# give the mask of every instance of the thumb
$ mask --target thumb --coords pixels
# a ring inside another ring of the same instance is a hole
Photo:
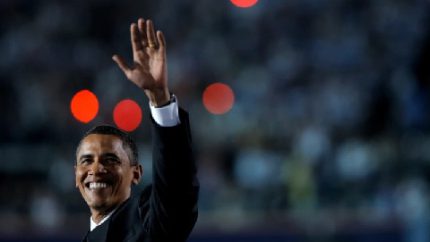
[[[131,70],[130,68],[122,57],[118,55],[113,55],[112,58],[113,60],[124,73],[126,76]]]

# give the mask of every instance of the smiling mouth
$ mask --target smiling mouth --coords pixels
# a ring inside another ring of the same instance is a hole
[[[104,182],[90,182],[86,184],[86,187],[91,190],[95,190],[104,189],[108,187],[110,185]]]

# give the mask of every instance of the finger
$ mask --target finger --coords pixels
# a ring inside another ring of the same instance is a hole
[[[131,42],[133,54],[133,57],[137,56],[137,52],[143,49],[142,45],[140,41],[139,32],[137,25],[134,23],[132,23],[130,27]]]
[[[147,20],[146,22],[147,24],[146,26],[148,43],[149,47],[153,48],[157,48],[158,46],[158,45],[155,34],[154,29],[154,28],[153,24],[151,20]]]
[[[138,20],[138,24],[139,34],[141,39],[141,43],[143,48],[147,46],[146,28],[145,21],[143,18],[139,18]]]
[[[116,62],[120,69],[127,75],[131,69],[130,68],[127,64],[123,58],[117,55],[113,55],[112,59]]]
[[[158,42],[160,46],[161,47],[165,48],[166,47],[166,43],[164,35],[161,31],[157,31],[157,36]]]

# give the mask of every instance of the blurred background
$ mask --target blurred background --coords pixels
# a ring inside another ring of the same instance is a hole
[[[124,77],[110,57],[116,52],[131,60],[128,25],[139,17],[149,18],[167,35],[169,82],[181,105],[190,112],[201,185],[199,218],[190,240],[194,242],[224,241],[371,242],[430,242],[429,220],[430,150],[430,24],[429,0],[261,0],[249,8],[238,8],[228,0],[123,1],[105,0],[0,0],[0,7],[0,241],[79,241],[89,228],[89,210],[74,185],[74,152],[81,135],[92,126],[101,123],[113,124],[112,111],[116,103],[125,98],[135,99],[143,110],[143,121],[133,134],[139,144],[142,162],[146,168],[143,183],[147,185],[151,177],[150,165],[151,153],[148,104],[144,95]],[[232,110],[220,115],[211,114],[203,105],[202,94],[207,86],[217,82],[229,85],[235,94]],[[95,119],[88,123],[77,122],[69,110],[73,95],[83,89],[89,89],[99,97],[100,109]]]

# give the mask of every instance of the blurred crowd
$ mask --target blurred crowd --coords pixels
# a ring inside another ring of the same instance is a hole
[[[74,186],[73,164],[75,147],[84,131],[101,122],[112,123],[112,109],[120,99],[134,98],[144,110],[144,122],[133,134],[139,142],[145,173],[145,184],[150,181],[150,144],[148,104],[143,95],[125,79],[110,57],[116,52],[130,59],[129,24],[139,17],[151,18],[166,35],[170,87],[178,97],[180,104],[190,112],[201,185],[200,212],[197,230],[233,231],[257,226],[261,229],[278,228],[284,232],[330,239],[338,233],[358,233],[373,230],[401,234],[403,242],[430,242],[429,224],[430,146],[430,49],[429,0],[261,0],[251,9],[239,9],[226,0],[133,1],[93,0],[54,1],[1,0],[0,5],[0,107],[2,111],[0,141],[0,234],[15,234],[22,228],[38,233],[71,233],[87,228],[89,212]],[[201,100],[204,88],[212,82],[222,82],[231,86],[235,94],[235,102],[231,111],[222,115],[213,115],[206,111]],[[101,109],[95,120],[87,124],[78,123],[69,112],[69,104],[73,94],[82,89],[90,89],[99,97]]]

